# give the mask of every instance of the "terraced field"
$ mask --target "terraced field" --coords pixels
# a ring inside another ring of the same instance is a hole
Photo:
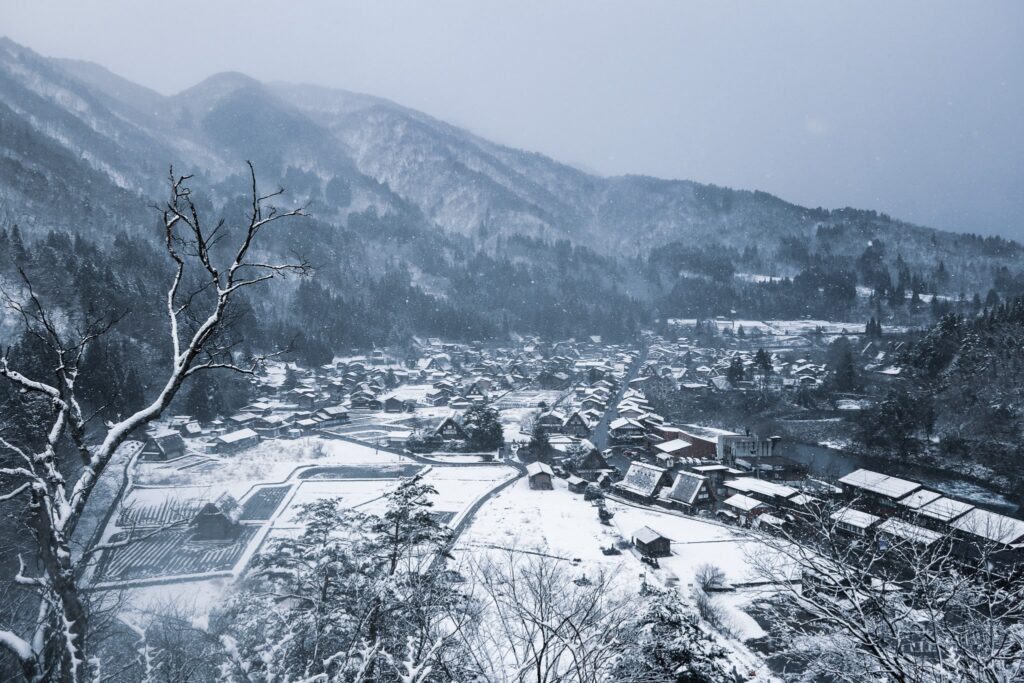
[[[290,485],[270,486],[258,489],[247,499],[243,505],[240,517],[241,521],[265,521],[271,519],[273,515],[290,490]]]
[[[254,526],[242,526],[234,539],[222,541],[192,541],[192,529],[170,529],[139,540],[125,547],[105,552],[97,572],[98,580],[102,582],[148,579],[164,576],[187,575],[231,570],[239,560],[258,528]],[[111,537],[110,542],[123,541],[127,534],[119,533]],[[137,537],[144,534],[136,532]]]
[[[180,500],[172,498],[163,500],[159,505],[148,505],[138,504],[123,508],[120,512],[117,521],[117,527],[122,528],[130,528],[163,527],[184,520],[191,520],[207,500],[197,498]]]

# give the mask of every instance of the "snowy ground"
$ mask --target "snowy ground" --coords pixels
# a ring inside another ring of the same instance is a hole
[[[510,443],[518,441],[528,441],[531,437],[533,420],[540,412],[540,408],[508,408],[499,411],[499,420],[502,424],[505,443]]]
[[[740,531],[711,522],[633,506],[609,500],[607,506],[615,515],[610,526],[601,524],[595,506],[580,495],[568,493],[565,480],[554,479],[555,491],[534,491],[524,477],[485,503],[461,537],[455,553],[458,560],[477,553],[513,549],[520,552],[539,553],[564,561],[582,575],[595,575],[601,571],[616,573],[623,583],[637,588],[645,580],[676,588],[683,599],[687,599],[695,570],[702,564],[712,563],[722,567],[731,583],[753,580],[747,561],[748,553],[758,550],[756,540]],[[723,637],[724,643],[734,653],[741,670],[757,670],[750,680],[771,680],[766,666],[739,641],[759,637],[765,633],[743,609],[754,598],[765,593],[760,589],[720,594],[714,598],[724,610],[729,628],[736,637]],[[649,526],[673,539],[672,557],[661,559],[661,570],[651,570],[628,548],[619,555],[605,555],[601,549],[620,544],[641,526]]]
[[[174,463],[139,463],[135,476],[135,485],[170,487],[201,486],[213,489],[219,487],[237,496],[242,494],[255,484],[286,481],[297,467],[312,465],[380,465],[404,462],[404,458],[375,448],[344,441],[307,437],[293,440],[281,439],[268,439],[240,453],[221,456],[209,456],[213,466],[200,469],[191,468],[181,469]]]

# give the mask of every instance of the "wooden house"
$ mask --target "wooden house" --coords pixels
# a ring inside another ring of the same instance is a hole
[[[745,525],[750,525],[758,515],[768,512],[771,507],[761,501],[743,494],[735,494],[723,500],[723,511],[740,522]]]
[[[671,507],[690,513],[711,509],[715,501],[714,491],[707,477],[689,472],[678,472],[671,487],[663,489],[660,498],[663,503]]]
[[[527,474],[529,482],[529,487],[534,490],[553,490],[553,471],[547,464],[539,462],[534,462],[527,465]]]
[[[180,433],[174,432],[168,432],[149,438],[145,443],[140,456],[142,460],[155,461],[169,460],[183,456],[186,450],[186,445]]]
[[[830,519],[835,522],[839,530],[854,536],[867,536],[870,531],[881,521],[881,518],[866,512],[849,507],[845,507],[831,514]]]
[[[207,503],[200,509],[192,521],[193,535],[193,540],[230,540],[236,538],[240,530],[239,520],[241,508],[236,500],[226,492],[213,502]]]
[[[383,408],[386,413],[397,413],[406,412],[408,409],[407,402],[395,396],[387,397],[383,402]]]
[[[838,480],[846,500],[858,500],[858,506],[870,509],[874,512],[886,515],[903,511],[898,502],[922,488],[921,484],[866,469],[859,469],[846,475]]]
[[[180,426],[179,431],[182,437],[189,438],[195,438],[203,435],[204,431],[200,423],[196,421],[191,421],[184,423]]]
[[[671,555],[671,540],[651,528],[644,526],[634,532],[631,541],[641,555],[652,558],[667,557]]]
[[[638,502],[648,503],[653,501],[660,487],[670,485],[672,482],[666,470],[646,463],[638,462],[632,462],[623,480],[613,485],[615,492],[625,497]]]
[[[613,469],[602,454],[596,448],[592,448],[583,458],[576,468],[577,474],[590,481],[595,481],[600,474],[607,472]]]
[[[214,441],[214,451],[218,453],[225,454],[234,453],[257,444],[260,440],[259,434],[252,429],[244,428],[221,435]]]
[[[566,418],[562,426],[562,432],[578,438],[588,438],[590,435],[590,425],[578,410]]]
[[[569,492],[575,493],[584,493],[589,483],[588,481],[578,476],[572,475],[567,478]]]
[[[445,440],[465,440],[467,436],[463,428],[453,417],[450,416],[443,419],[434,430],[434,434]]]
[[[614,442],[621,443],[638,443],[644,440],[645,429],[642,425],[634,420],[623,418],[618,418],[610,423],[609,428],[609,436]]]
[[[316,414],[316,418],[322,427],[334,427],[348,422],[349,418],[349,412],[344,406],[338,405],[321,408]]]
[[[449,394],[446,390],[436,388],[426,393],[424,400],[428,405],[433,407],[447,405],[449,398]]]
[[[290,427],[290,415],[281,413],[262,417],[252,424],[251,428],[258,433],[261,438],[275,438],[284,434]]]

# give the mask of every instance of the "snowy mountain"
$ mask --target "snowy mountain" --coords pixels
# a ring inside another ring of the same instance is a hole
[[[146,224],[147,208],[162,192],[169,164],[197,175],[198,181],[215,185],[238,175],[246,158],[254,160],[265,183],[281,182],[296,201],[310,201],[319,220],[345,226],[351,215],[369,210],[455,241],[451,244],[498,254],[510,237],[523,236],[547,242],[566,240],[613,259],[645,257],[667,244],[747,251],[756,246],[758,259],[742,266],[772,275],[795,275],[805,264],[784,255],[796,243],[811,252],[847,260],[859,258],[871,243],[884,242],[883,262],[893,267],[897,259],[926,274],[942,262],[949,273],[948,291],[986,291],[995,269],[1013,263],[1020,252],[1019,244],[919,228],[870,211],[809,209],[763,193],[640,176],[599,177],[540,155],[503,146],[381,98],[312,86],[261,82],[237,73],[219,74],[169,98],[119,77],[92,63],[45,58],[8,40],[0,38],[0,197],[10,218],[30,230],[68,229],[92,233],[117,225],[124,229]]]

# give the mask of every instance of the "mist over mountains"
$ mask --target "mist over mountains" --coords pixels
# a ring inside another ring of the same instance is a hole
[[[140,239],[154,223],[152,205],[165,195],[168,166],[196,176],[193,184],[212,210],[227,215],[244,188],[244,160],[254,161],[262,185],[285,187],[287,202],[308,204],[313,220],[287,230],[270,248],[304,250],[316,256],[323,295],[365,302],[374,280],[391,273],[433,306],[459,311],[460,322],[444,325],[449,332],[487,336],[504,330],[627,333],[630,326],[665,316],[741,313],[758,316],[817,314],[816,302],[855,316],[881,301],[930,292],[951,300],[1018,286],[1018,243],[917,227],[868,210],[804,208],[765,193],[640,176],[600,177],[536,154],[503,146],[381,98],[307,85],[259,82],[239,73],[221,73],[173,96],[164,96],[86,62],[49,59],[2,38],[0,54],[0,204],[8,224],[17,224],[27,241],[56,230],[95,240],[102,249],[116,232]],[[416,314],[402,313],[368,337],[369,342],[424,326]],[[803,275],[802,285],[765,283],[765,276],[793,278]],[[868,305],[850,292],[873,293]]]

